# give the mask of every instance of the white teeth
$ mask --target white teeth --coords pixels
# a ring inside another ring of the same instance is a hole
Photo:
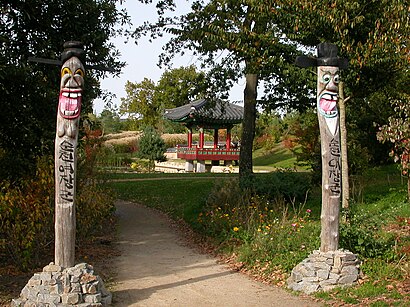
[[[321,97],[324,99],[329,100],[335,100],[336,96],[335,95],[325,94]]]
[[[64,92],[61,94],[65,97],[70,98],[77,98],[82,96],[82,95],[79,91],[78,93],[76,92]]]
[[[67,116],[71,116],[75,115],[78,111],[78,109],[77,109],[73,111],[64,110],[64,115]]]

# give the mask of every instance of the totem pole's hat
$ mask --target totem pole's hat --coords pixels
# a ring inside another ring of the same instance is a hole
[[[303,67],[326,66],[333,66],[338,67],[341,69],[346,69],[348,66],[348,60],[345,58],[341,58],[337,56],[338,50],[337,46],[333,44],[327,43],[320,43],[317,47],[317,51],[318,57],[302,56],[298,56],[296,59],[296,65]]]
[[[82,42],[76,41],[68,41],[63,44],[64,50],[61,55],[61,59],[63,63],[70,58],[74,56],[78,57],[81,61],[84,61],[85,59],[84,45]]]

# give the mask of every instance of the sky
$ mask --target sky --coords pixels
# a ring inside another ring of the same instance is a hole
[[[141,82],[145,78],[151,79],[155,82],[159,81],[164,69],[160,69],[157,65],[159,56],[162,50],[162,46],[167,42],[167,38],[160,38],[155,40],[151,43],[145,38],[141,39],[137,46],[132,39],[127,44],[124,37],[118,37],[111,40],[121,53],[120,60],[126,63],[126,66],[119,77],[108,76],[101,81],[101,89],[112,93],[117,96],[112,99],[111,103],[116,106],[120,105],[121,97],[126,97],[125,86],[127,81],[135,83]],[[146,5],[134,0],[127,0],[117,4],[119,9],[126,8],[133,24],[133,29],[147,20],[156,21],[156,13],[155,6],[151,5]],[[245,84],[241,79],[231,90],[229,98],[230,101],[243,101],[243,91]],[[177,57],[173,64],[173,68],[177,68],[183,66],[188,66],[196,63],[195,59],[187,53],[182,57]],[[189,9],[189,5],[187,1],[181,0],[177,0],[177,13],[183,13]],[[99,115],[104,108],[104,104],[102,100],[98,99],[94,101],[94,113]]]

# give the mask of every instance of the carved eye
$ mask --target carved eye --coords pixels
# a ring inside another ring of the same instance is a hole
[[[79,76],[84,77],[84,71],[83,70],[79,68],[80,69],[77,69],[75,73],[77,75],[81,75]]]
[[[64,67],[61,72],[61,76],[63,76],[67,74],[72,74],[71,70],[67,67]]]
[[[335,75],[333,79],[334,83],[337,84],[339,83],[339,75]]]
[[[328,74],[324,74],[326,75],[323,75],[322,79],[324,83],[329,83],[330,79],[331,81],[331,76]]]

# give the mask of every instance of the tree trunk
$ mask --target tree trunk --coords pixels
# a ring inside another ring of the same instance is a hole
[[[347,139],[346,116],[346,110],[344,94],[344,83],[339,81],[339,96],[338,100],[339,104],[340,120],[340,128],[341,150],[341,164],[342,170],[341,168],[342,176],[342,208],[346,209],[349,208],[349,179],[348,164],[347,143]]]
[[[258,75],[253,73],[247,73],[246,76],[246,84],[244,92],[244,116],[242,128],[242,132],[240,152],[239,168],[239,172],[240,182],[243,183],[252,178],[253,170],[252,153],[254,136],[255,132],[256,110],[257,91],[258,79]]]

